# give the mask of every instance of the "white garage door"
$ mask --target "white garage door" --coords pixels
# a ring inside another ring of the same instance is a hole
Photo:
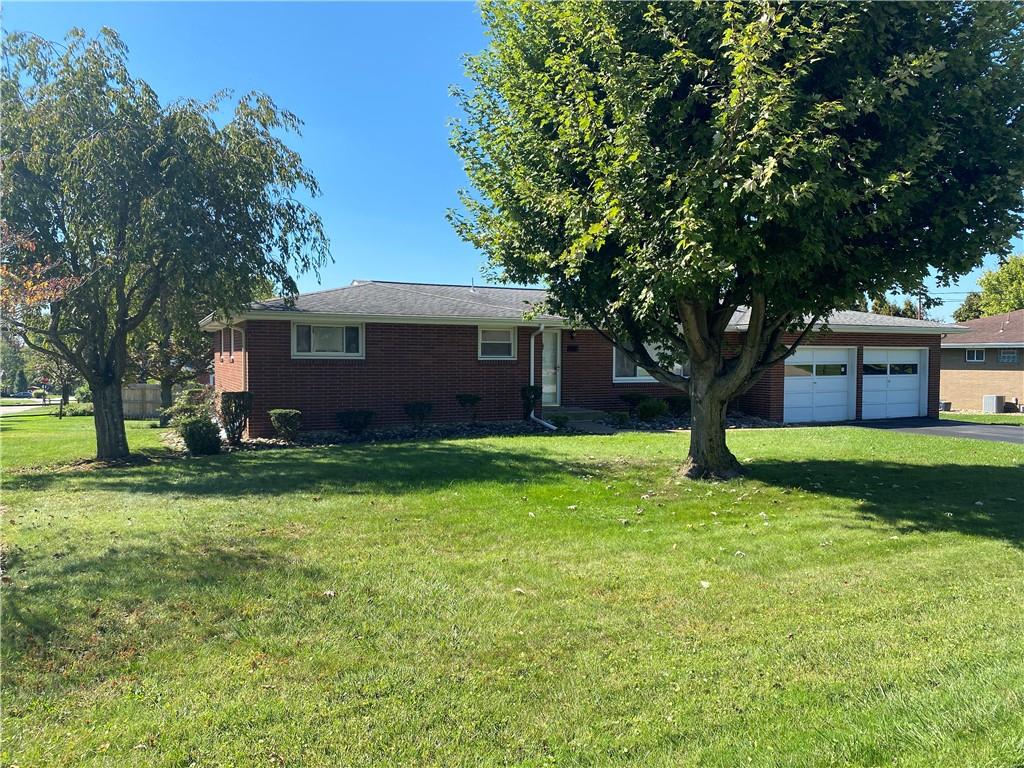
[[[923,416],[921,390],[923,382],[920,349],[878,349],[864,348],[864,359],[862,418],[867,419],[880,419]]]
[[[800,349],[787,360],[785,366],[784,401],[784,421],[791,422],[843,421],[852,417],[850,350],[843,348],[826,349]]]

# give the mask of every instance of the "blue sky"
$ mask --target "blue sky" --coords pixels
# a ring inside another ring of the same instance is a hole
[[[204,98],[226,87],[238,94],[262,89],[305,122],[302,137],[290,141],[320,181],[323,194],[314,204],[326,223],[335,261],[322,270],[320,284],[331,288],[357,278],[466,283],[480,280],[484,258],[454,234],[444,212],[457,203],[456,190],[466,182],[460,163],[448,145],[448,120],[458,112],[448,88],[464,81],[461,56],[486,46],[476,7],[468,2],[430,3],[4,3],[4,31],[22,30],[60,41],[69,27],[78,26],[93,34],[103,25],[115,28],[129,47],[132,73],[150,83],[165,102],[185,96]],[[935,314],[944,318],[962,301],[963,293],[940,293],[949,303]],[[949,288],[938,291],[963,292],[973,289],[980,269]],[[318,288],[315,276],[300,278],[301,290]]]

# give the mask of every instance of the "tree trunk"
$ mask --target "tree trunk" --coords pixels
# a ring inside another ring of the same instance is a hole
[[[726,445],[725,421],[728,399],[716,394],[708,382],[699,380],[714,375],[707,372],[702,377],[695,369],[691,385],[691,425],[689,453],[682,472],[691,479],[724,479],[739,476],[742,467]]]
[[[122,396],[120,383],[104,383],[90,385],[93,402],[97,449],[97,458],[101,460],[111,460],[127,458],[129,451],[124,423]]]
[[[167,426],[169,422],[169,417],[166,411],[173,405],[173,381],[160,379],[160,395],[161,411],[159,419],[160,426]]]

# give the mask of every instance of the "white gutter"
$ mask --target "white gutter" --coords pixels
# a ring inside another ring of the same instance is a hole
[[[531,387],[535,385],[535,340],[538,335],[542,334],[546,326],[542,323],[534,333],[530,336],[530,365],[529,382]],[[553,431],[558,430],[556,426],[536,416],[535,408],[530,410],[529,417],[530,420],[543,426],[548,429]]]

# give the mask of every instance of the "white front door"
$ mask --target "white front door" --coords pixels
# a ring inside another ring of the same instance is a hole
[[[542,335],[542,371],[541,375],[542,391],[542,404],[550,406],[560,404],[560,330],[553,331],[545,331]]]
[[[922,378],[921,351],[917,349],[878,349],[864,348],[864,359],[862,418],[867,419],[881,419],[922,416]]]
[[[851,372],[851,356],[856,351],[845,348],[829,348],[809,349],[805,348],[797,351],[785,362],[784,399],[784,421],[789,422],[808,422],[841,421],[853,418],[854,414],[851,406],[854,401],[851,391],[854,378]]]

